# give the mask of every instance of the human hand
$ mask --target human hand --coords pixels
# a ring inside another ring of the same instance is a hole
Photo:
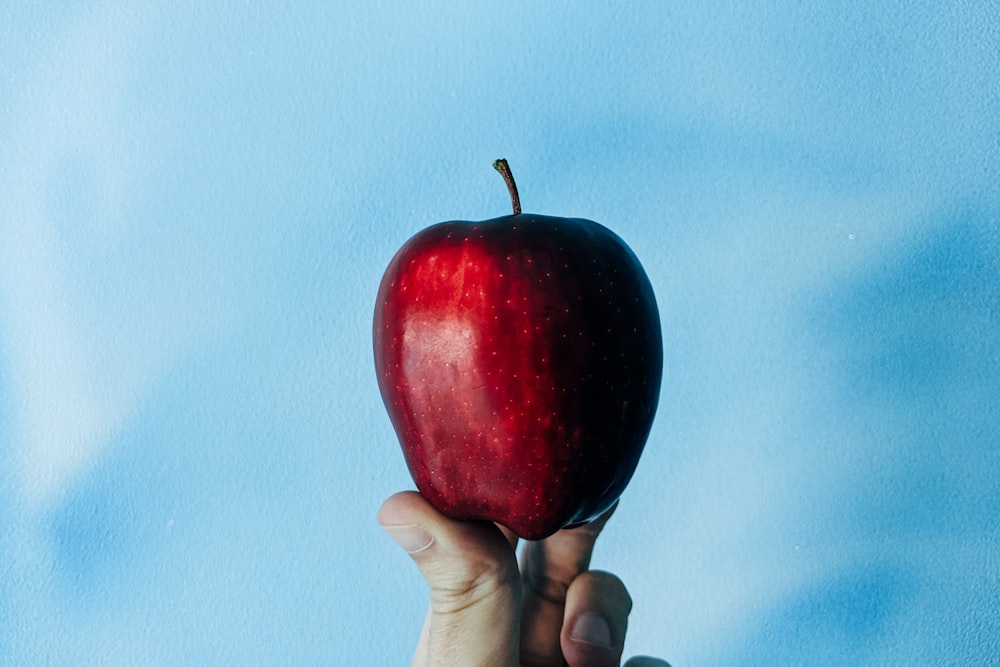
[[[527,666],[534,667],[617,667],[620,663],[631,599],[622,582],[611,573],[588,570],[594,543],[612,511],[586,526],[562,530],[544,540],[524,544],[519,568],[516,556],[517,537],[489,522],[458,522],[441,515],[418,492],[408,491],[393,495],[382,505],[377,519],[388,534],[410,554],[430,587],[430,604],[412,663],[413,667]],[[670,667],[667,663],[656,658],[634,657],[624,667]]]

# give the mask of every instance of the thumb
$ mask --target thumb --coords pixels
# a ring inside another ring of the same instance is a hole
[[[378,519],[383,529],[413,558],[430,588],[430,608],[413,662],[413,666],[444,667],[478,665],[517,666],[519,638],[520,577],[513,549],[501,531],[490,522],[462,522],[449,519],[438,512],[419,493],[410,491],[393,495],[380,508]]]

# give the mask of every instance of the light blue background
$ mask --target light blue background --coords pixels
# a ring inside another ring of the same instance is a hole
[[[415,231],[438,220],[504,216],[510,201],[490,161],[509,158],[528,212],[593,218],[613,228],[635,248],[657,291],[665,332],[665,384],[656,424],[635,478],[599,545],[593,565],[619,573],[635,598],[626,653],[658,654],[676,665],[996,665],[1000,632],[1000,221],[1000,6],[997,2],[721,3],[689,9],[670,3],[449,3],[231,3],[22,3],[0,8],[0,665],[405,664],[422,622],[426,591],[413,564],[379,531],[374,517],[383,498],[411,485],[373,379],[369,331],[376,283],[394,251]]]

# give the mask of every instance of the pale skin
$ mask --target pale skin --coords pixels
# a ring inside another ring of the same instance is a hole
[[[413,667],[619,667],[621,660],[628,616],[633,603],[623,583],[614,574],[589,569],[594,544],[614,508],[589,525],[560,531],[545,540],[524,543],[518,564],[516,536],[490,522],[458,522],[441,515],[419,493],[408,491],[395,494],[380,507],[378,522],[412,557],[430,588],[430,604],[412,662]],[[637,656],[625,663],[625,667],[670,667],[664,660]]]

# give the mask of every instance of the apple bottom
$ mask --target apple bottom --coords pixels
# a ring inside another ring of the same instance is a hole
[[[625,488],[637,463],[640,451],[628,456],[585,441],[569,441],[564,447],[555,447],[549,442],[534,442],[529,439],[517,441],[517,446],[498,447],[482,442],[475,446],[466,441],[457,445],[448,441],[426,443],[413,455],[404,448],[407,465],[419,491],[434,506],[445,515],[458,520],[486,520],[505,526],[524,540],[543,539],[561,529],[583,525],[599,517],[613,505]]]

